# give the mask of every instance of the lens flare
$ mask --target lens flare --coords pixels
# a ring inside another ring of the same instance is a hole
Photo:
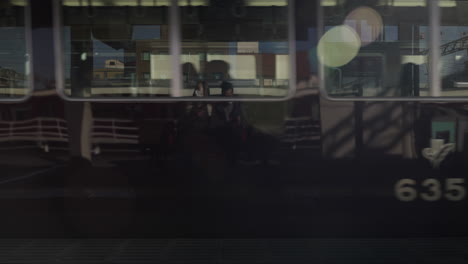
[[[375,10],[369,7],[358,7],[348,14],[343,24],[350,26],[356,31],[359,36],[361,40],[361,45],[365,46],[375,41],[380,35],[382,31],[383,27],[383,21],[381,15]]]
[[[339,67],[344,65],[350,62],[358,53],[361,46],[360,38],[354,29],[346,25],[341,25],[332,28],[325,33],[320,40],[318,46],[317,51],[320,62],[329,67]]]

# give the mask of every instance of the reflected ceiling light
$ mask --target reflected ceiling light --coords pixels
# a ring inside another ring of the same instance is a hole
[[[288,4],[288,0],[246,0],[248,1],[244,1],[246,6],[287,6]]]
[[[179,6],[208,6],[209,4],[209,0],[190,0],[192,1],[187,0],[185,1],[179,1]]]
[[[338,4],[337,1],[338,0],[321,0],[321,6],[336,6]]]
[[[380,0],[378,4],[378,6],[382,6],[382,5],[386,6],[405,7],[422,7],[426,6],[426,0]],[[457,5],[457,0],[439,0],[439,6],[442,7],[456,7]],[[321,0],[321,6],[334,6],[338,5],[338,0]]]
[[[78,0],[63,0],[62,3],[63,6],[87,6],[89,1],[92,6],[139,6],[137,5],[146,6],[169,6],[171,1],[169,0],[141,0],[141,4],[137,2],[139,1],[133,0],[92,0],[88,1]],[[200,1],[201,0],[195,1],[197,0],[191,1],[195,3]]]
[[[358,53],[361,46],[361,42],[359,36],[354,29],[346,25],[341,25],[332,28],[323,35],[319,42],[317,50],[318,55],[320,62],[329,67],[339,67],[344,65],[350,62]]]
[[[287,6],[288,4],[288,0],[244,0],[244,5],[247,6],[264,6],[268,7],[273,6]],[[190,1],[190,5],[195,6],[209,6],[209,0],[192,0]],[[186,1],[179,1],[179,6],[185,6],[189,5],[188,0]]]
[[[426,55],[403,55],[401,58],[401,64],[405,64],[410,63],[418,65],[422,65],[427,63],[428,61],[428,59]]]
[[[439,6],[442,7],[456,7],[457,5],[457,1],[453,0],[439,0]]]
[[[91,3],[92,6],[138,6],[138,1],[134,0],[92,0]],[[288,0],[246,0],[245,3],[246,6],[288,6]],[[169,6],[172,2],[169,0],[141,0],[141,6]],[[209,0],[192,0],[190,1],[179,1],[179,6],[189,6],[187,5],[196,6],[209,6]],[[63,6],[79,6],[88,5],[88,1],[78,0],[63,0]],[[25,2],[25,0],[12,0],[12,2]]]
[[[11,5],[16,6],[26,6],[26,0],[12,0],[10,1]]]
[[[365,46],[373,42],[378,38],[382,31],[383,26],[383,22],[382,18],[378,12],[372,8],[368,7],[358,7],[349,13],[345,19],[344,25],[345,24],[353,28],[357,32],[361,39],[361,45]]]
[[[422,6],[426,6],[426,0],[380,0],[379,3],[379,5],[384,5],[400,7],[411,7]],[[431,1],[433,0],[428,0]]]
[[[420,6],[422,7],[427,5],[426,0],[381,0],[378,5],[389,5],[399,7],[413,7]],[[442,7],[456,7],[457,5],[457,0],[439,0],[439,6]],[[427,0],[430,1],[434,1],[432,0]]]

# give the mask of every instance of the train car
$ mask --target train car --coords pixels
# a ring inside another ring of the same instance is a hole
[[[468,4],[459,0],[0,0],[0,223],[0,257],[16,263],[42,262],[119,263],[127,262],[306,263],[386,262],[391,263],[463,263],[466,259],[468,227],[466,180],[468,151],[467,64]]]

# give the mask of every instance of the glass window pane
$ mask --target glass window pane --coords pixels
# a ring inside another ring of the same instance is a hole
[[[30,72],[30,68],[29,57],[27,49],[28,42],[26,40],[26,1],[15,1],[3,1],[0,4],[0,100],[8,99],[22,99],[29,95],[31,88],[29,84]]]
[[[441,81],[442,87],[441,96],[446,97],[468,97],[468,19],[467,15],[468,11],[468,1],[450,1],[446,0],[440,2],[441,14],[441,45],[440,49],[441,57],[440,56]]]
[[[259,0],[187,1],[179,1],[181,12],[182,51],[181,62],[183,81],[183,96],[192,96],[199,81],[204,81],[208,87],[210,96],[219,96],[229,87],[233,87],[234,94],[242,98],[276,98],[288,96],[291,83],[290,70],[289,31],[288,0]]]
[[[429,42],[428,17],[429,13],[425,0],[366,0],[321,0],[323,32],[316,51],[323,70],[323,88],[330,97],[339,98],[368,97],[417,97],[429,95],[429,81],[428,58]]]
[[[92,0],[86,1],[64,0],[61,8],[63,24],[62,28],[64,56],[64,95],[75,98],[132,98],[165,97],[169,95],[171,80],[171,62],[169,54],[169,29],[168,22],[170,1],[160,1]]]
[[[144,51],[142,54],[142,60],[147,61],[149,61],[151,56],[151,53],[147,51]]]

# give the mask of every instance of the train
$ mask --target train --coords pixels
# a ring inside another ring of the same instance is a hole
[[[285,0],[1,0],[0,6],[0,209],[6,217],[0,219],[3,237],[114,237],[362,237],[463,236],[467,235],[466,162],[468,155],[468,109],[465,101],[467,64],[466,39],[468,32],[465,1]],[[198,97],[199,83],[207,92]]]

